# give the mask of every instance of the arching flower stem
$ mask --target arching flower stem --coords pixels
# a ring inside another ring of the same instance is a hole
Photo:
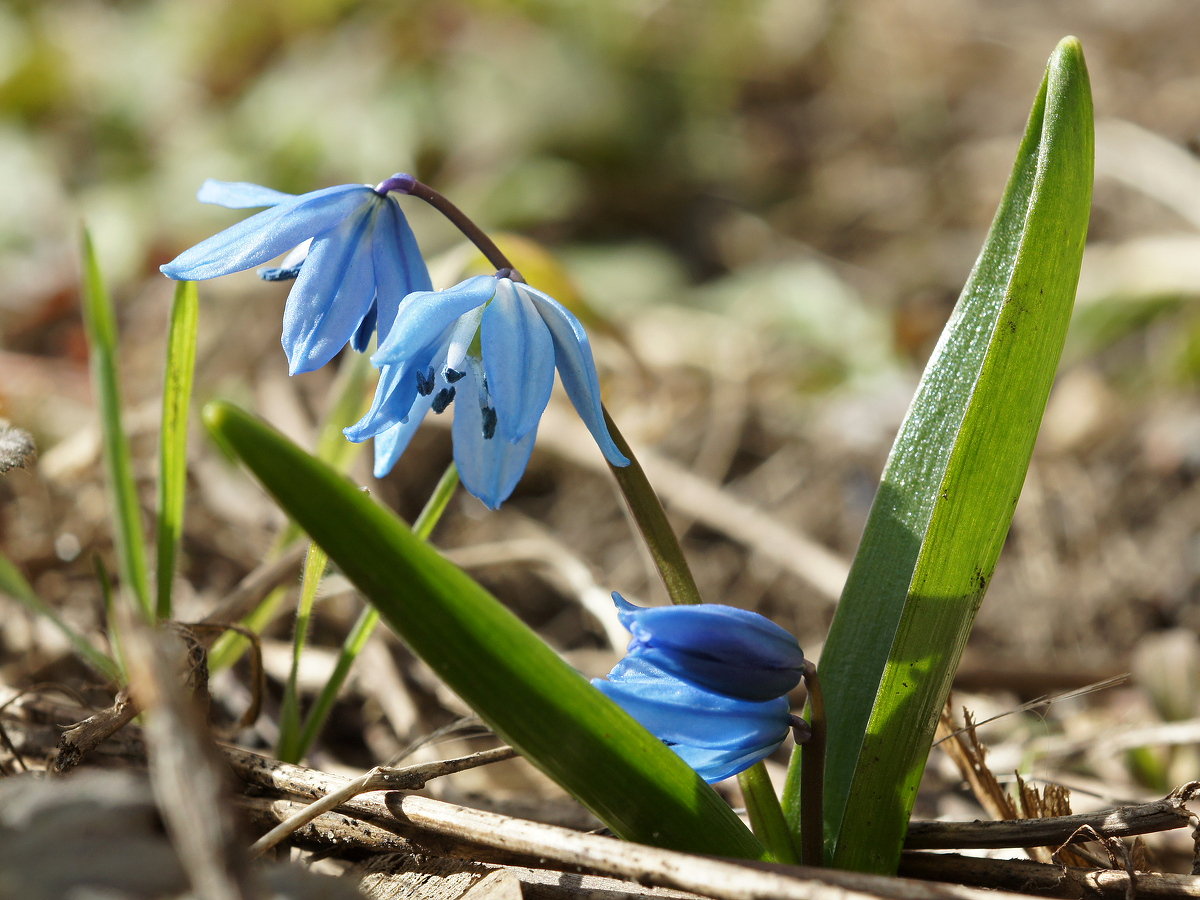
[[[605,422],[615,444],[631,462],[623,468],[609,465],[650,552],[673,604],[700,604],[702,599],[677,537],[658,498],[637,459],[608,411],[604,408]],[[793,864],[800,861],[787,821],[764,764],[759,762],[739,774],[738,779],[748,811],[752,829],[777,862]],[[822,847],[820,825],[821,807],[820,784],[817,780],[817,848]],[[815,669],[806,660],[806,676],[810,668],[815,678]],[[807,835],[812,829],[806,826],[803,833]],[[821,756],[823,761],[823,738]]]
[[[800,817],[800,834],[801,864],[808,866],[820,867],[824,865],[823,795],[824,763],[827,725],[823,696],[816,666],[806,659],[803,677],[808,692],[810,714],[809,737],[801,743],[801,737],[797,735],[801,756]]]
[[[524,283],[524,279],[490,237],[461,210],[440,192],[408,175],[398,175],[386,180],[375,188],[378,193],[385,194],[391,191],[410,195],[425,201],[444,215],[478,248],[493,266],[511,280]]]
[[[673,604],[697,604],[703,602],[681,547],[658,497],[649,482],[644,471],[611,416],[605,407],[604,416],[610,435],[620,451],[631,461],[626,467],[609,466],[645,541]]]

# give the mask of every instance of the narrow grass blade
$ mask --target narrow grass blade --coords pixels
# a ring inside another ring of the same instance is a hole
[[[369,604],[362,612],[344,641],[333,672],[314,703],[306,718],[297,751],[298,758],[302,758],[312,746],[324,725],[357,657],[362,651],[379,621],[379,611]],[[413,533],[419,540],[427,540],[446,508],[459,483],[458,469],[452,461],[443,474],[430,497],[413,525]]]
[[[836,867],[881,872],[894,871],[933,732],[968,634],[1006,536],[1025,475],[1070,318],[1090,211],[1093,150],[1092,106],[1086,69],[1078,40],[1066,38],[1052,55],[1007,187],[981,255],[935,351],[891,453],[821,659],[829,726],[824,827]],[[794,828],[798,820],[800,778],[793,767],[784,804]]]
[[[317,544],[311,543],[309,549],[303,574],[295,624],[291,667],[283,696],[280,715],[280,733],[277,745],[277,757],[284,762],[296,763],[303,757],[303,751],[300,745],[300,721],[298,687],[298,671],[307,637],[312,611],[320,582],[326,569],[328,557]]]
[[[581,801],[621,837],[658,846],[716,855],[763,858],[766,852],[720,797],[669,749],[595,689],[490,594],[413,534],[406,525],[334,470],[309,456],[269,426],[228,404],[212,402],[204,411],[211,431],[249,467],[281,505],[314,539],[417,654],[510,745]]]
[[[195,282],[183,281],[176,284],[169,328],[164,386],[159,463],[157,550],[157,617],[162,620],[171,618],[171,594],[176,558],[183,531],[187,473],[187,426],[194,371],[198,322],[198,292]]]
[[[87,336],[93,383],[99,406],[104,457],[113,509],[114,536],[122,585],[150,622],[154,617],[154,605],[151,599],[144,534],[128,442],[122,426],[117,363],[118,343],[113,307],[101,275],[90,236],[85,230],[83,236],[83,315]]]
[[[46,618],[65,636],[82,659],[103,676],[118,684],[121,680],[121,672],[112,659],[98,649],[85,637],[67,624],[39,596],[17,568],[6,556],[0,553],[0,592],[14,598],[35,615]]]

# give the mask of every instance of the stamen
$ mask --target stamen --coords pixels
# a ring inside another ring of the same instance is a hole
[[[441,414],[447,408],[454,398],[456,390],[453,386],[441,389],[432,402],[431,408],[435,414]]]
[[[444,371],[443,376],[448,384],[453,384],[463,378],[468,373],[448,367]]]
[[[302,263],[293,267],[279,268],[264,268],[259,270],[257,274],[263,280],[269,282],[275,282],[293,280],[298,277]]]
[[[432,393],[435,385],[435,376],[433,367],[429,367],[426,373],[417,372],[416,375],[418,393],[422,396],[427,396]]]
[[[497,423],[497,414],[495,408],[490,406],[486,406],[481,409],[482,417],[482,426],[483,436],[485,440],[493,439],[495,434]]]

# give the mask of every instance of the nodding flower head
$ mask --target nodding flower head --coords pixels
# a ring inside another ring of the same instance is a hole
[[[655,736],[666,743],[707,782],[714,783],[736,774],[767,757],[784,742],[792,723],[789,704],[785,695],[766,701],[748,701],[706,689],[635,656],[627,656],[603,679],[594,679],[592,683]]]
[[[375,437],[375,475],[380,478],[393,468],[429,409],[441,414],[453,401],[455,409],[453,425],[454,456],[464,487],[493,509],[511,494],[531,455],[537,427],[549,400],[556,367],[568,396],[609,462],[622,467],[629,462],[616,446],[604,422],[598,379],[587,335],[577,318],[549,295],[500,274],[474,277],[444,291],[411,293],[401,302],[391,329],[371,361],[382,370],[373,405],[364,418],[344,431],[352,442]]]
[[[633,635],[626,655],[605,679],[593,679],[593,684],[670,747],[710,783],[734,775],[763,759],[780,746],[793,723],[786,694],[799,683],[806,663],[794,636],[757,613],[715,604],[685,605],[648,609],[635,606],[614,592],[620,621]]]
[[[758,613],[718,604],[685,605],[650,608],[637,607],[613,592],[619,619],[633,637],[626,653],[707,689],[745,700],[764,701],[786,694],[798,685],[804,669],[803,652],[792,634]]]
[[[410,292],[431,290],[432,284],[415,239],[397,201],[388,191],[404,189],[406,176],[396,175],[374,188],[361,184],[340,185],[299,195],[287,194],[254,184],[206,181],[197,195],[200,201],[235,208],[270,207],[186,250],[160,270],[175,280],[203,280],[262,265],[291,250],[281,266],[259,273],[267,280],[295,280],[285,308],[282,341],[292,374],[311,371],[331,360],[349,341],[357,350],[364,351],[377,327],[381,343],[392,326],[401,299]]]

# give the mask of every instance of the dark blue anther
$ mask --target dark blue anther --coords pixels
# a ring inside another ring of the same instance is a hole
[[[432,402],[431,408],[435,414],[439,414],[445,411],[454,398],[456,390],[453,386],[441,389]]]
[[[293,280],[297,278],[302,264],[291,267],[283,268],[265,268],[258,271],[258,275],[263,281],[273,282]]]
[[[495,434],[497,423],[497,413],[493,407],[487,406],[482,409],[482,426],[483,436],[485,440],[493,439]]]
[[[450,384],[454,384],[465,376],[466,372],[447,367],[443,374],[446,381]]]
[[[430,366],[426,373],[417,372],[416,377],[418,393],[422,396],[427,396],[432,393],[435,385],[434,369]]]

